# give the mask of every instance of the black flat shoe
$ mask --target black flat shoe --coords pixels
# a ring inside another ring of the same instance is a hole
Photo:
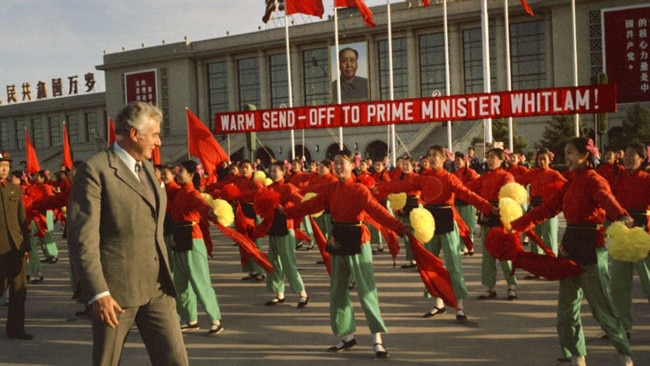
[[[281,299],[277,297],[275,297],[275,298],[265,303],[265,306],[274,306],[278,304],[282,304],[286,302],[286,298],[283,298]]]
[[[424,314],[423,315],[424,318],[429,318],[434,317],[438,315],[442,314],[446,312],[446,308],[444,307],[440,308],[434,307],[432,310]]]
[[[242,281],[251,280],[256,279],[256,274],[252,273],[249,273],[248,275],[241,278]]]
[[[375,343],[373,346],[374,350],[375,350],[376,358],[381,359],[385,359],[389,357],[389,353],[383,345],[384,344],[379,343]]]
[[[518,299],[517,295],[516,290],[512,289],[509,289],[508,292],[507,300],[512,301],[516,300]]]
[[[456,312],[456,318],[457,322],[462,322],[460,323],[467,321],[468,319],[467,315],[460,309],[460,310]]]
[[[310,300],[309,296],[305,296],[307,297],[301,297],[297,305],[297,308],[301,309],[305,307],[309,302]]]
[[[336,345],[329,348],[328,348],[327,352],[338,352],[350,349],[351,348],[357,344],[356,339],[353,338],[353,339],[347,342],[342,340],[337,344]]]
[[[477,300],[482,300],[495,299],[497,295],[496,292],[497,291],[487,291],[486,293],[477,297]]]
[[[263,274],[257,274],[255,277],[255,281],[257,282],[261,282],[265,280],[266,276]]]
[[[8,338],[12,339],[25,340],[32,340],[35,338],[31,334],[24,332],[21,333],[12,334],[8,334]]]

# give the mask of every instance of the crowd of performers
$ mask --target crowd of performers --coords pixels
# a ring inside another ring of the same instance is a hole
[[[235,231],[220,225],[220,229],[240,246],[243,281],[263,281],[273,297],[263,305],[274,306],[287,302],[285,282],[297,297],[296,308],[305,308],[311,301],[296,264],[296,250],[303,245],[317,246],[330,277],[329,313],[332,332],[341,340],[327,350],[336,353],[356,346],[356,323],[349,291],[356,289],[372,338],[373,349],[378,359],[390,356],[381,337],[387,330],[381,315],[372,262],[373,255],[388,248],[394,260],[400,248],[398,237],[403,237],[407,263],[401,268],[417,268],[425,284],[425,296],[431,299],[431,306],[423,316],[431,319],[454,307],[457,322],[468,321],[464,300],[470,296],[463,276],[462,255],[472,255],[477,240],[482,249],[481,281],[487,290],[476,298],[485,302],[497,298],[497,267],[501,268],[507,285],[506,300],[517,301],[516,261],[489,250],[492,228],[501,229],[521,246],[521,236],[531,236],[529,264],[544,258],[544,267],[553,268],[548,258],[571,264],[576,271],[562,276],[536,270],[539,266],[524,267],[530,272],[526,279],[546,278],[559,280],[557,327],[563,360],[578,365],[585,365],[586,347],[580,316],[581,299],[586,297],[593,314],[617,350],[622,365],[631,365],[632,297],[633,272],[639,275],[646,296],[650,302],[650,273],[648,256],[634,262],[608,257],[602,226],[619,221],[630,227],[648,228],[647,212],[650,205],[650,175],[646,172],[647,154],[645,146],[632,143],[620,154],[609,150],[596,170],[597,151],[590,140],[574,137],[565,147],[567,170],[561,173],[551,168],[554,153],[543,147],[533,156],[533,167],[526,166],[524,156],[495,148],[488,150],[484,162],[474,157],[474,151],[450,153],[447,149],[435,145],[419,160],[403,156],[391,170],[387,161],[370,161],[343,149],[330,160],[306,164],[298,159],[291,162],[274,162],[262,173],[260,162],[224,163],[213,176],[206,176],[195,161],[157,167],[161,186],[165,187],[168,199],[165,235],[177,293],[177,310],[182,331],[200,330],[197,311],[199,302],[210,320],[208,335],[218,335],[224,330],[217,296],[211,282],[208,262],[214,248],[209,233],[210,222],[217,223],[213,203],[217,198],[228,202],[233,211]],[[28,272],[32,283],[43,281],[39,249],[44,253],[43,262],[57,263],[58,251],[52,232],[55,219],[65,226],[65,205],[75,172],[62,169],[52,181],[44,171],[27,176],[19,171],[11,173],[15,183],[21,185],[31,221],[32,244]],[[523,215],[510,223],[507,231],[499,214],[501,188],[515,182],[528,189],[528,199],[521,203]],[[431,239],[423,244],[414,239],[410,213],[417,208],[430,212],[436,225]],[[558,239],[558,214],[563,212],[568,226],[563,237]],[[406,196],[401,206],[392,201],[397,193]],[[262,237],[268,237],[267,251],[263,253]]]

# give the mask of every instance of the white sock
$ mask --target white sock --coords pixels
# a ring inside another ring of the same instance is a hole
[[[508,285],[508,290],[515,290],[516,286],[517,285]]]
[[[372,333],[373,340],[373,344],[382,344],[382,338],[381,333]]]
[[[439,309],[444,309],[445,307],[444,302],[442,298],[437,297],[436,299],[435,297],[435,307]]]
[[[217,321],[213,322],[213,326],[217,327],[221,324],[220,321],[221,320],[215,320]]]
[[[302,290],[304,291],[300,291],[300,297],[302,298],[306,298],[307,296],[307,295],[306,291]]]
[[[285,296],[284,292],[278,292],[277,297],[277,298],[281,300],[282,298],[283,300]]]
[[[347,334],[342,337],[342,340],[346,342],[350,342],[353,338],[354,340],[354,334]]]
[[[573,356],[572,359],[572,366],[586,366],[586,361],[585,356]]]

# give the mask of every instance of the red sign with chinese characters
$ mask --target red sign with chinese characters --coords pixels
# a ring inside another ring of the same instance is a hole
[[[618,93],[618,103],[645,102],[650,101],[650,74],[649,65],[650,41],[649,37],[650,25],[650,4],[646,6],[606,9],[602,10],[604,62],[604,71],[608,76],[608,82],[619,84]]]
[[[215,118],[215,133],[263,132],[296,129],[375,126],[394,124],[406,124],[469,120],[489,118],[524,117],[584,113],[603,113],[616,111],[616,85],[599,85],[486,93],[410,99],[302,107],[223,113],[216,113]]]
[[[125,74],[125,87],[126,103],[137,101],[140,101],[157,105],[157,97],[156,70],[148,70],[137,72]]]

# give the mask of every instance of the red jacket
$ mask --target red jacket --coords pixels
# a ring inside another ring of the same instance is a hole
[[[515,181],[513,175],[501,168],[498,168],[494,170],[489,170],[483,174],[477,179],[467,184],[467,187],[475,192],[480,196],[490,201],[498,201],[500,188],[504,185]]]
[[[543,168],[533,168],[523,175],[519,183],[523,185],[530,185],[530,198],[538,196],[542,198],[542,201],[548,200],[555,192],[547,188],[557,182],[566,182],[567,180],[563,175],[556,170],[549,168],[541,169]]]
[[[172,203],[170,212],[173,220],[176,223],[189,222],[194,222],[198,224],[202,219],[207,221],[208,213],[212,209],[202,197],[200,192],[196,189],[192,183],[186,183],[179,188]],[[192,231],[192,238],[197,239],[203,238],[203,234],[199,225],[194,225]]]

